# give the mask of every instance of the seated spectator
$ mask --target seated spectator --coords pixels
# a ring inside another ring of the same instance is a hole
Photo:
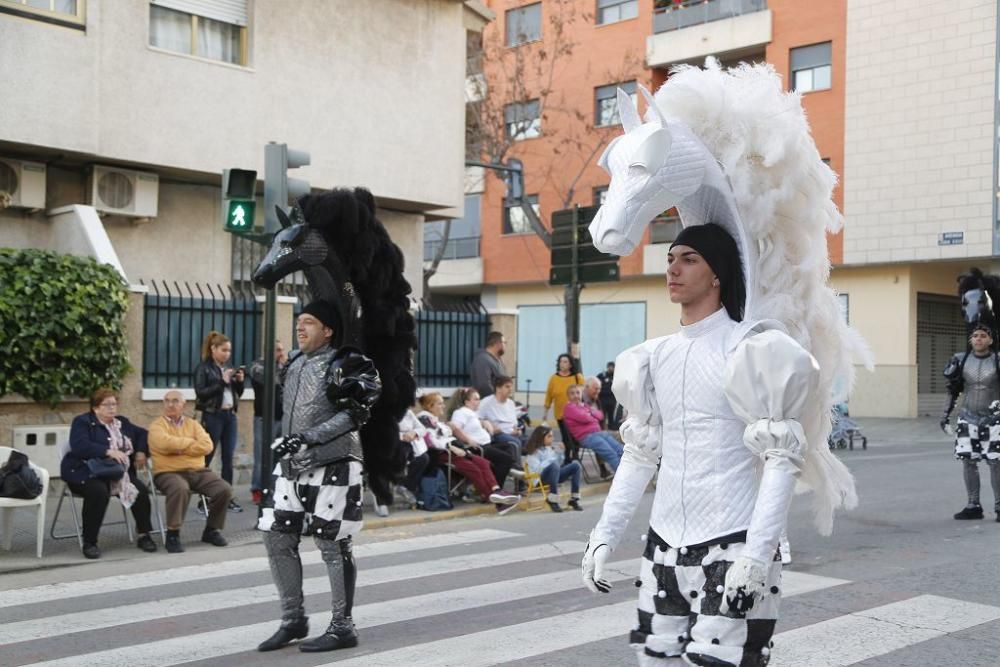
[[[207,431],[195,420],[184,416],[185,400],[180,392],[171,390],[163,398],[163,414],[152,422],[149,429],[149,446],[153,462],[155,486],[165,497],[167,527],[166,550],[171,553],[183,552],[184,548],[180,541],[179,534],[192,492],[207,497],[208,512],[206,525],[200,540],[218,547],[226,546],[227,542],[221,532],[225,524],[227,508],[233,493],[231,486],[218,475],[206,467],[205,458],[213,449],[213,442]]]
[[[421,480],[428,468],[430,460],[426,439],[427,429],[418,419],[412,409],[409,409],[399,423],[400,437],[401,441],[409,444],[410,448],[407,452],[407,468],[406,477],[402,485],[396,486],[396,491],[408,503],[412,505],[416,504],[416,496],[419,492]]]
[[[610,434],[601,429],[603,414],[598,408],[585,405],[582,401],[582,389],[580,385],[573,385],[567,391],[568,402],[564,411],[564,419],[567,429],[572,437],[583,447],[593,450],[613,470],[617,470],[624,447]]]
[[[490,423],[493,429],[492,437],[495,442],[515,445],[519,455],[524,443],[522,430],[517,421],[517,407],[515,401],[511,398],[514,389],[513,378],[506,376],[498,376],[493,394],[481,399],[476,415]]]
[[[547,485],[549,490],[546,501],[552,512],[563,512],[559,502],[558,484],[569,478],[571,482],[571,498],[568,504],[573,510],[583,511],[580,501],[581,465],[579,461],[574,460],[564,463],[564,453],[553,448],[553,433],[550,427],[543,425],[535,428],[525,447],[525,464],[531,472],[540,474],[542,482]]]
[[[70,434],[70,450],[61,461],[61,477],[68,485],[72,493],[83,497],[82,519],[83,555],[89,559],[98,559],[102,553],[96,543],[110,497],[116,495],[124,506],[131,509],[139,536],[136,546],[146,552],[154,552],[158,549],[150,536],[151,529],[149,491],[137,478],[136,469],[146,467],[147,445],[147,431],[117,414],[118,396],[112,389],[100,388],[90,398],[90,411],[73,418]],[[106,459],[120,464],[122,474],[119,479],[95,478],[87,461]]]
[[[416,417],[426,429],[425,441],[428,445],[432,463],[446,466],[450,462],[453,468],[473,485],[482,498],[487,499],[495,504],[498,512],[504,514],[510,511],[522,498],[518,495],[506,493],[497,482],[490,465],[486,459],[460,446],[447,423],[443,421],[445,406],[444,398],[437,391],[423,395],[418,401],[422,410]]]
[[[515,468],[520,459],[520,446],[507,442],[496,442],[490,432],[493,427],[484,423],[477,415],[480,399],[478,391],[473,388],[464,388],[459,390],[463,406],[455,410],[450,423],[453,433],[467,449],[478,450],[491,463],[497,480],[502,486],[508,475],[519,479],[523,478],[523,471]]]
[[[600,380],[596,377],[591,376],[586,379],[583,391],[583,403],[588,406],[595,408],[604,415],[601,421],[601,430],[607,430],[611,427],[609,425],[610,415],[604,409],[601,402],[601,395],[602,385]],[[598,455],[597,460],[600,473],[602,480],[611,476],[602,458]]]

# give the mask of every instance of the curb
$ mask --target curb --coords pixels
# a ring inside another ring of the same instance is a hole
[[[364,530],[375,530],[442,521],[487,514],[496,514],[496,510],[490,503],[472,505],[459,509],[435,512],[427,512],[419,510],[411,510],[399,516],[392,516],[384,518],[370,519],[366,518],[364,524]],[[604,481],[582,486],[580,494],[583,497],[606,494],[610,488],[611,481]],[[526,501],[522,500],[518,505],[521,512],[532,511],[524,508]]]

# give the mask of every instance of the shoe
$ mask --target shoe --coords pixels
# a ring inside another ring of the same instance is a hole
[[[346,648],[354,647],[358,645],[358,634],[353,630],[348,634],[338,634],[329,630],[321,635],[303,642],[299,646],[300,652],[323,652]]]
[[[101,553],[100,550],[96,544],[84,544],[82,548],[82,552],[85,558],[90,559],[97,559],[101,557]]]
[[[147,553],[152,553],[157,551],[157,546],[149,534],[143,534],[138,538],[137,547]]]
[[[389,517],[389,510],[387,505],[381,504],[375,504],[375,512],[377,516],[382,517]]]
[[[262,501],[263,497],[262,491],[256,489],[251,491],[252,497],[252,503],[255,505],[260,505]]]
[[[166,535],[165,548],[168,553],[183,553],[185,550],[179,539],[179,531],[174,531],[168,530]]]
[[[959,520],[967,520],[984,519],[984,514],[981,506],[968,506],[954,515],[954,519]]]
[[[570,508],[571,508],[575,511],[583,511],[583,507],[580,503],[580,498],[571,498],[568,504]]]
[[[489,501],[500,505],[511,505],[516,504],[521,500],[521,496],[508,493],[499,489],[491,493],[489,497]]]
[[[276,633],[266,640],[258,645],[258,651],[263,652],[272,651],[282,648],[297,639],[305,638],[308,634],[308,619],[304,619],[295,625],[287,626],[281,626]]]
[[[560,513],[564,511],[563,510],[559,503],[546,500],[546,504],[549,506],[550,510],[556,513]]]
[[[228,545],[228,543],[226,539],[218,529],[210,529],[206,528],[202,534],[201,541],[217,547],[224,547]]]
[[[508,513],[517,507],[516,503],[514,504],[506,504],[496,503],[495,505],[498,515],[504,515]]]
[[[228,512],[239,513],[243,512],[243,508],[237,503],[235,499],[231,499],[229,502],[228,508]]]
[[[203,499],[199,499],[196,507],[196,511],[203,516],[207,516],[207,513]]]
[[[402,499],[403,503],[412,506],[417,505],[417,500],[414,494],[409,489],[402,485],[397,485],[395,488],[395,494]]]

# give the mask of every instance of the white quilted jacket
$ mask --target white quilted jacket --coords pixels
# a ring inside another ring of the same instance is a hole
[[[651,340],[622,353],[616,361],[614,393],[630,414],[622,428],[625,450],[600,520],[590,539],[616,546],[662,456],[649,525],[672,547],[691,546],[741,531],[748,531],[746,555],[765,562],[772,557],[783,527],[806,439],[796,419],[819,374],[813,358],[786,334],[769,328],[781,326],[774,322],[736,323],[722,310],[670,336]]]

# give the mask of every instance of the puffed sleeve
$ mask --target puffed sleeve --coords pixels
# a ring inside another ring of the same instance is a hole
[[[650,340],[623,352],[617,357],[613,390],[618,401],[629,412],[619,431],[624,443],[624,450],[600,518],[590,536],[590,545],[607,544],[613,551],[621,540],[649,482],[656,470],[661,450],[661,419],[656,402],[651,372],[655,351],[664,338]]]
[[[768,330],[749,337],[737,346],[726,367],[724,377],[724,391],[735,414],[747,424],[743,437],[744,444],[764,462],[764,469],[748,533],[745,555],[765,563],[773,557],[781,533],[784,529],[796,478],[801,469],[807,447],[807,440],[801,422],[810,398],[818,388],[819,368],[814,358],[792,338],[780,331]]]

